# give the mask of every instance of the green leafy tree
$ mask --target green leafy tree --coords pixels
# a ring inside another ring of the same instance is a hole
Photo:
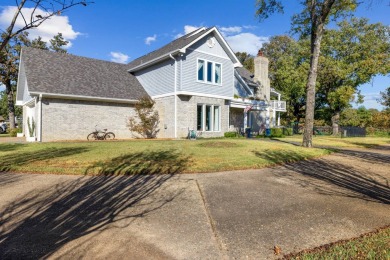
[[[315,96],[318,61],[320,53],[322,39],[325,27],[329,22],[331,18],[336,19],[350,12],[355,10],[358,4],[357,0],[306,0],[301,2],[302,8],[301,12],[292,17],[293,26],[293,30],[303,36],[310,35],[310,65],[306,87],[306,101],[305,126],[302,145],[305,147],[312,147],[313,126],[314,120]],[[256,13],[257,17],[261,20],[268,18],[272,14],[276,12],[283,12],[283,6],[281,0],[256,0],[256,4],[257,8]]]
[[[20,55],[22,45],[29,45],[30,43],[27,37],[29,35],[26,33],[21,33],[16,36],[9,41],[8,42],[0,53],[1,59],[0,68],[1,82],[5,87],[4,93],[7,99],[6,105],[8,113],[8,117],[10,125],[10,129],[15,129],[15,108],[14,103],[15,99],[14,94],[16,90],[16,80],[17,80]],[[5,37],[4,33],[1,37]]]
[[[41,36],[31,42],[28,38],[28,32],[22,32],[10,40],[5,47],[0,53],[1,60],[0,67],[1,83],[6,87],[2,97],[7,99],[6,105],[3,101],[0,104],[2,106],[1,111],[8,111],[6,118],[8,118],[10,123],[10,129],[15,129],[15,116],[19,115],[20,111],[15,108],[15,96],[17,81],[20,58],[21,50],[22,46],[28,46],[48,50],[46,42],[42,41]],[[52,41],[57,42],[58,37],[54,37]],[[58,48],[58,52],[62,50],[61,48]],[[5,37],[4,33],[1,37]],[[56,46],[63,46],[63,44]]]
[[[39,37],[31,41],[31,43],[30,47],[36,48],[44,50],[49,50],[48,46],[47,48],[47,44],[46,42],[42,40],[41,36],[39,36]]]
[[[287,112],[285,117],[289,122],[294,121],[298,122],[304,117],[306,100],[305,97],[305,88],[309,64],[308,41],[303,40],[296,41],[292,38],[285,35],[271,37],[269,42],[264,44],[261,50],[269,60],[269,75],[271,82],[271,86],[282,93],[283,97],[287,102]]]
[[[59,33],[53,37],[54,38],[50,40],[50,49],[56,52],[63,53],[67,53],[67,50],[63,48],[70,42],[68,41],[67,41],[63,38],[62,33]]]
[[[128,118],[128,126],[130,131],[140,135],[144,138],[156,138],[159,131],[158,127],[159,121],[159,116],[158,112],[154,108],[156,102],[149,97],[142,97],[139,101],[135,106],[135,110],[136,116]],[[134,136],[137,137],[137,135]]]
[[[390,108],[390,87],[388,87],[384,92],[380,92],[381,97],[378,101],[384,106],[388,108]]]
[[[245,52],[239,52],[235,53],[236,56],[239,60],[243,66],[245,68],[251,72],[252,73],[254,73],[254,57],[250,55]]]
[[[350,103],[357,97],[362,98],[358,91],[359,86],[370,81],[376,75],[387,75],[390,71],[390,37],[390,28],[379,23],[373,24],[369,24],[367,19],[361,19],[353,18],[349,21],[342,21],[339,25],[339,29],[329,30],[324,34],[322,52],[319,61],[319,69],[318,78],[319,86],[317,98],[317,102],[325,106],[330,111],[333,130],[333,134],[338,134],[338,122],[342,111],[350,106]]]

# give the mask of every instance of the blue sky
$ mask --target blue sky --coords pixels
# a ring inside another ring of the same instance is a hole
[[[218,26],[223,33],[234,51],[245,51],[255,54],[262,43],[272,36],[288,33],[290,26],[290,16],[300,10],[299,1],[285,1],[285,13],[274,15],[260,24],[255,17],[255,0],[227,0],[223,1],[209,0],[199,0],[195,1],[185,0],[157,0],[137,1],[133,0],[121,1],[94,0],[95,3],[86,7],[80,6],[75,7],[48,22],[36,30],[31,32],[31,37],[41,36],[45,39],[49,39],[58,32],[62,32],[66,39],[72,42],[68,52],[77,55],[106,60],[111,60],[119,62],[127,62],[156,49],[168,43],[178,36],[196,27],[205,26]],[[380,1],[370,7],[363,5],[356,11],[355,16],[369,18],[371,22],[381,22],[390,26],[389,6],[387,1]],[[380,92],[390,85],[390,77],[376,77],[372,82],[361,87],[362,94],[366,96],[364,105],[369,108],[382,108],[375,100]],[[3,0],[0,9],[0,26],[3,30],[12,12],[11,6],[15,5],[15,0]]]

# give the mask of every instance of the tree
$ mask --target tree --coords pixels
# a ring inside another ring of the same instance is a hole
[[[238,52],[234,54],[236,55],[236,56],[243,66],[245,68],[252,73],[254,73],[254,60],[253,56],[250,55],[245,52]]]
[[[42,40],[41,36],[39,36],[39,37],[33,40],[32,41],[30,47],[36,48],[44,50],[49,50],[48,46],[47,48],[47,43]]]
[[[86,6],[92,2],[83,1],[63,0],[21,0],[20,2],[16,0],[17,9],[9,25],[3,34],[2,41],[0,45],[0,51],[1,53],[10,40],[19,34],[30,29],[38,27],[44,22],[52,17],[56,15],[61,15],[65,11],[77,5],[81,5]],[[23,11],[23,7],[28,3],[32,4],[33,10],[31,15],[27,16]],[[24,23],[23,27],[19,28],[15,28],[16,21],[20,16]],[[44,12],[39,12],[40,9],[44,10]]]
[[[384,92],[380,92],[381,97],[378,101],[384,106],[388,108],[390,108],[390,87],[388,87]]]
[[[348,13],[356,9],[358,2],[357,0],[306,0],[301,2],[303,9],[300,13],[293,16],[293,26],[294,31],[303,35],[310,35],[310,67],[306,87],[306,101],[305,126],[302,145],[305,147],[312,147],[313,125],[314,119],[315,97],[315,88],[317,76],[318,59],[320,54],[321,43],[325,25],[329,22],[330,18],[336,19],[344,14]],[[267,18],[272,14],[276,12],[283,12],[283,6],[280,0],[256,0],[257,9],[256,14],[259,19],[263,20]]]
[[[54,38],[50,40],[50,45],[51,43],[50,49],[56,52],[63,53],[67,53],[67,50],[62,47],[66,46],[69,42],[64,39],[62,35],[62,33],[59,33],[53,37]]]
[[[135,107],[136,116],[128,118],[128,126],[130,131],[136,133],[140,135],[144,138],[156,138],[157,134],[159,131],[158,126],[159,122],[159,118],[158,111],[154,110],[155,101],[148,97],[144,97],[139,100]]]
[[[16,36],[11,39],[0,53],[1,59],[0,68],[1,82],[5,87],[5,94],[7,98],[7,104],[8,116],[10,124],[10,129],[15,129],[15,110],[14,101],[15,99],[14,94],[16,86],[15,82],[17,79],[19,63],[21,48],[22,45],[28,45],[29,41],[27,37],[28,33],[24,32]]]
[[[354,100],[356,95],[360,95],[358,91],[359,86],[370,81],[377,74],[385,75],[390,72],[390,65],[388,61],[390,58],[390,28],[379,23],[373,24],[369,24],[367,19],[361,19],[353,18],[349,21],[345,20],[338,24],[339,28],[326,31],[323,38],[321,54],[319,59],[318,86],[317,102],[332,115],[331,119],[333,128],[333,134],[337,136],[338,130],[338,122],[340,117],[340,113],[346,108],[350,107],[350,103]]]
[[[7,98],[6,109],[2,106],[5,105],[3,101],[0,104],[2,107],[1,111],[8,110],[8,117],[10,124],[10,129],[15,128],[15,116],[21,112],[15,109],[15,98],[14,94],[16,90],[16,85],[17,81],[20,58],[21,50],[22,46],[28,46],[48,50],[47,43],[43,41],[41,37],[39,37],[30,42],[28,38],[28,32],[22,32],[11,39],[0,54],[1,56],[0,69],[1,83],[5,86],[5,90],[2,94],[2,99]],[[62,46],[57,44],[57,49],[62,52],[67,51],[60,48]],[[57,42],[58,37],[55,36],[51,42]],[[56,35],[59,36],[60,34]]]
[[[269,42],[264,44],[261,50],[269,60],[269,75],[272,87],[281,92],[284,98],[287,102],[287,108],[286,119],[289,121],[295,121],[299,122],[304,116],[304,111],[306,102],[305,95],[305,86],[309,65],[309,54],[306,47],[308,46],[308,41],[304,40],[295,41],[294,39],[286,35],[271,37]]]

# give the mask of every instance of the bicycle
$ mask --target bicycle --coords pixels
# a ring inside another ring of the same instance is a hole
[[[107,129],[103,129],[104,131],[97,130],[95,125],[95,131],[89,134],[88,133],[87,139],[88,141],[93,140],[111,140],[115,139],[115,134],[112,132],[107,132]]]

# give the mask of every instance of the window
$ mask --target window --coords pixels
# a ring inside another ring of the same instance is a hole
[[[198,81],[201,81],[214,84],[219,84],[219,86],[222,82],[221,77],[222,79],[222,64],[217,63],[200,59],[198,59],[198,72],[197,77]]]
[[[215,105],[197,105],[197,130],[200,131],[220,131],[220,107]]]
[[[204,81],[204,63],[206,63],[202,60],[198,60],[198,80],[203,81]]]

